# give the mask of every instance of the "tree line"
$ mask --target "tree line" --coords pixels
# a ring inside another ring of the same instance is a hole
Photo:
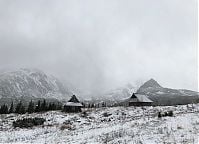
[[[96,108],[107,107],[108,106],[106,102],[101,102],[103,103],[86,103],[88,104],[82,103],[84,109],[85,108]]]
[[[46,100],[40,101],[40,100],[35,103],[31,100],[29,103],[27,109],[25,106],[20,100],[19,104],[18,102],[15,108],[13,101],[10,106],[9,108],[6,104],[5,104],[0,107],[0,114],[8,114],[12,113],[23,114],[27,113],[42,112],[54,110],[60,110],[62,109],[62,105],[53,102],[47,103]]]

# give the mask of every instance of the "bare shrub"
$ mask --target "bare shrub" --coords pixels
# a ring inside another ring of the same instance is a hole
[[[71,125],[67,124],[68,125],[64,124],[60,127],[60,131],[61,129],[62,131],[66,129],[68,130],[72,130],[73,129]]]
[[[25,128],[29,128],[34,126],[43,125],[43,124],[46,120],[43,118],[39,118],[35,117],[37,118],[27,118],[19,119],[13,122],[13,127],[14,127],[17,128],[15,127]]]
[[[165,117],[170,116],[168,117],[173,117],[174,116],[173,111],[169,111],[167,112],[158,112],[158,118]]]
[[[113,114],[109,114],[106,112],[104,113],[103,114],[104,117],[108,117],[112,115]]]
[[[81,113],[81,117],[85,117],[84,118],[88,117],[88,113],[85,111]]]

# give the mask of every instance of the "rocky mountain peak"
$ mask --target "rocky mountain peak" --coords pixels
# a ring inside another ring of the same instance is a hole
[[[58,100],[61,100],[66,98],[71,95],[72,95],[72,92],[67,88],[63,85],[61,81],[54,77],[46,74],[40,70],[34,69],[29,69],[25,68],[27,69],[21,69],[13,71],[11,71],[0,74],[0,99],[3,98],[17,99],[22,97],[31,98],[29,99],[40,98],[54,98]]]
[[[151,79],[144,83],[140,88],[150,88],[148,87],[157,88],[162,88],[160,84],[155,80],[152,78]]]

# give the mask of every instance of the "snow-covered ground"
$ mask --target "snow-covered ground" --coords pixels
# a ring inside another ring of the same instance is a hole
[[[190,105],[159,107],[123,107],[103,108],[87,110],[87,116],[85,116],[81,113],[75,114],[71,114],[55,111],[37,114],[32,114],[18,115],[12,114],[4,115],[0,115],[0,143],[43,143],[52,144],[50,143],[84,144],[88,143],[93,144],[110,143],[119,144],[123,143],[138,144],[151,144],[172,143],[199,144],[199,104],[195,105]],[[31,129],[12,128],[12,121],[23,117],[42,117],[46,119],[46,121],[43,126],[38,126]],[[166,117],[158,118],[157,115],[158,111],[168,111],[173,109],[174,117]]]

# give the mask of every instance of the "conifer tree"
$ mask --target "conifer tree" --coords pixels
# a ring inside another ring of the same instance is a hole
[[[33,113],[34,111],[34,102],[33,104],[32,99],[29,103],[27,111],[29,113]]]
[[[2,105],[0,108],[0,114],[3,114]]]
[[[48,110],[52,110],[52,103],[49,103],[48,108]]]
[[[22,103],[19,113],[20,114],[25,114],[26,112],[25,107]]]
[[[14,112],[14,108],[13,103],[12,101],[9,111],[9,113],[13,113]]]
[[[5,104],[1,106],[0,110],[0,114],[8,114],[8,109],[7,104],[6,106]]]
[[[17,104],[15,111],[15,113],[21,114],[25,114],[26,110],[25,112],[25,107],[23,105],[21,101]]]
[[[8,114],[8,109],[7,105],[4,105],[4,110],[5,114]]]
[[[47,110],[60,110],[61,109],[60,105],[57,104],[53,102],[54,103],[49,103],[48,108],[47,106]]]
[[[105,102],[103,102],[102,105],[102,107],[105,107]]]
[[[62,105],[60,104],[54,104],[55,106],[54,105],[55,109],[56,110],[62,110]]]
[[[41,104],[40,100],[39,100],[36,106],[35,111],[36,112],[40,112],[41,110]]]
[[[54,103],[52,105],[53,110],[57,110],[60,109],[58,104]]]
[[[45,99],[44,99],[41,105],[41,111],[46,111],[47,109],[47,105]]]
[[[20,113],[21,108],[22,106],[22,102],[20,101],[17,105],[15,111],[15,113]]]

